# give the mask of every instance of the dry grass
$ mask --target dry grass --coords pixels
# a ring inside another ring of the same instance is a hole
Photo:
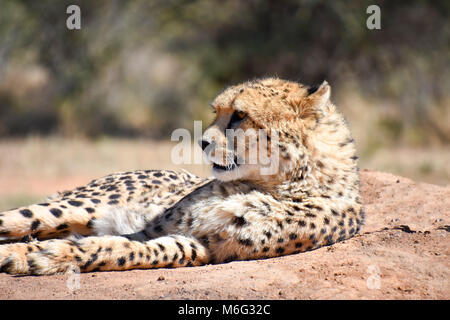
[[[400,147],[398,148],[381,149],[371,156],[363,156],[361,160],[361,167],[375,169],[379,171],[389,172],[423,182],[441,185],[450,185],[450,147],[422,149],[414,148]]]
[[[88,182],[93,179],[115,172],[137,169],[178,169],[183,168],[201,176],[209,176],[209,167],[202,165],[175,165],[171,160],[171,151],[175,143],[171,142],[157,142],[149,140],[104,139],[96,141],[76,140],[70,140],[58,138],[29,138],[17,140],[0,140],[0,211],[38,201],[46,196],[61,190],[73,188]],[[437,149],[380,149],[369,157],[362,156],[360,163],[361,168],[368,168],[390,172],[421,181],[445,185],[450,182],[450,147]]]

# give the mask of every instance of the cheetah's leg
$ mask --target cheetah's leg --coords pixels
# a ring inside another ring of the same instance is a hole
[[[3,266],[0,265],[0,270],[14,274],[26,274],[41,275],[67,272],[78,268],[82,272],[102,270],[121,270],[169,267],[198,266],[209,262],[209,252],[202,244],[195,239],[179,235],[161,237],[143,242],[130,240],[125,237],[119,236],[88,237],[77,240],[63,240],[57,239],[38,242],[40,249],[29,251],[27,244],[19,243],[0,246],[0,263],[2,263],[2,256],[8,258],[3,258]]]
[[[93,231],[92,228],[92,222],[101,217],[110,209],[110,206],[99,206],[93,203],[83,206],[79,206],[80,201],[70,200],[59,200],[46,203],[36,204],[0,213],[0,241],[9,240],[19,240],[25,237],[31,236],[33,238],[45,239],[66,236],[71,233],[76,233],[84,235],[91,235]]]

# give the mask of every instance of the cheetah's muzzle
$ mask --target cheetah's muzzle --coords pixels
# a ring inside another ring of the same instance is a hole
[[[213,163],[213,169],[221,171],[231,171],[237,168],[240,164],[236,155],[233,160],[233,162],[224,166],[220,165],[216,163]]]

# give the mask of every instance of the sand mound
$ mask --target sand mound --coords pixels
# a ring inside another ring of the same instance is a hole
[[[450,186],[443,187],[415,182],[405,178],[379,172],[361,171],[361,183],[366,209],[366,224],[358,236],[335,245],[300,254],[265,260],[236,262],[192,268],[143,270],[81,274],[78,280],[74,276],[62,275],[39,277],[15,277],[0,273],[0,299],[450,299],[449,223],[450,211]]]

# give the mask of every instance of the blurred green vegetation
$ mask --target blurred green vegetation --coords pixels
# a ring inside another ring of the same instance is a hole
[[[366,138],[361,134],[365,152],[385,144],[409,144],[413,145],[446,144],[450,143],[450,2],[446,0],[426,1],[422,0],[400,1],[240,0],[223,1],[215,0],[180,1],[168,0],[137,1],[101,0],[96,1],[2,0],[0,14],[0,137],[37,135],[60,135],[68,137],[139,136],[167,139],[174,128],[182,127],[192,129],[194,119],[209,120],[211,116],[207,105],[224,86],[257,77],[274,76],[315,84],[327,79],[333,87],[333,98],[345,112],[356,132],[370,131]],[[70,31],[66,27],[66,7],[75,3],[81,7],[81,30]],[[375,3],[381,7],[381,30],[367,30],[366,25],[366,7]]]

